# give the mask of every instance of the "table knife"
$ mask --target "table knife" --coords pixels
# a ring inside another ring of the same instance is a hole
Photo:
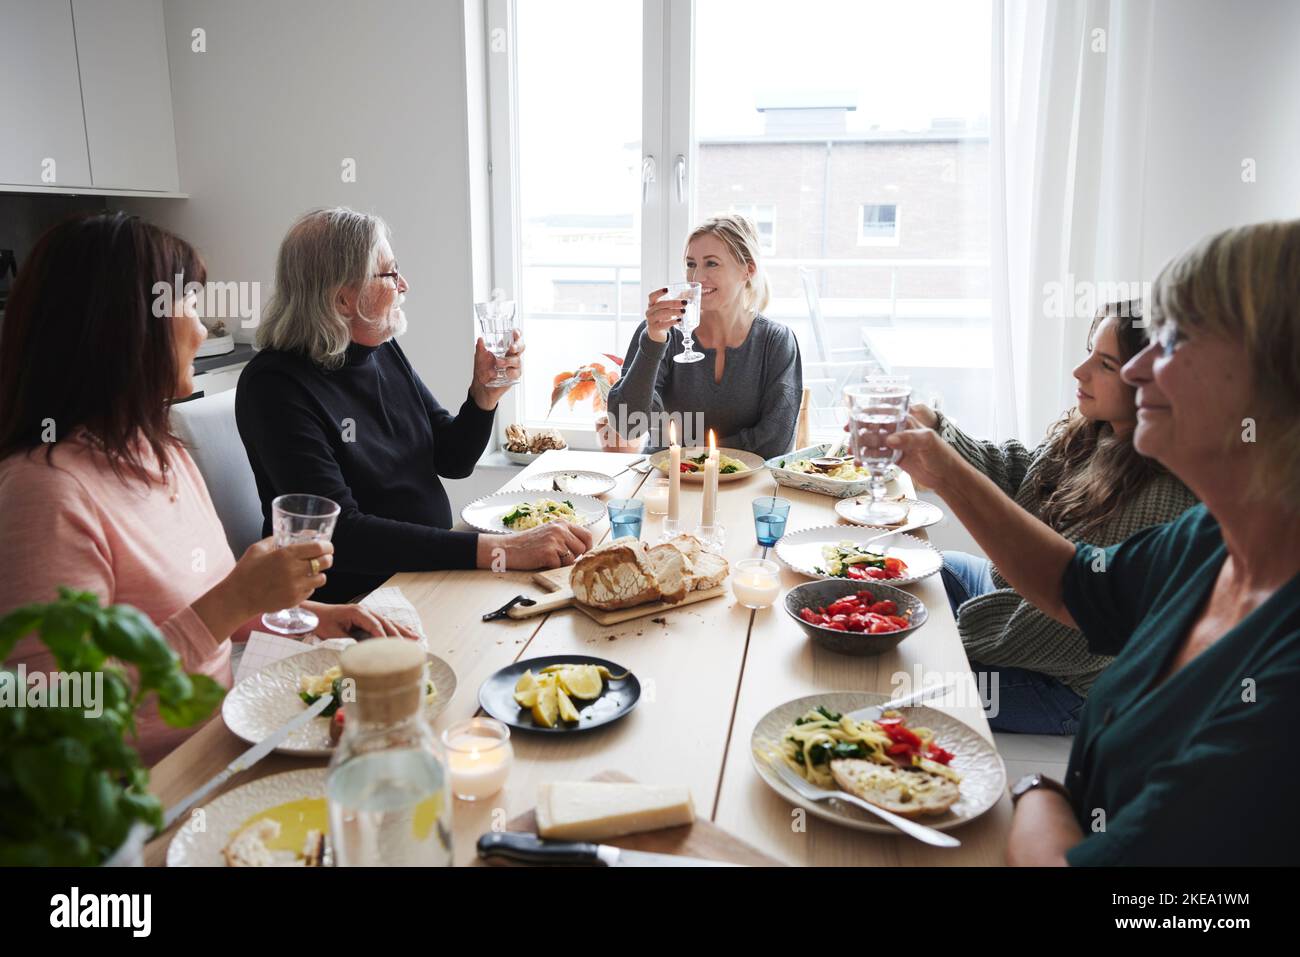
[[[568,841],[548,841],[526,832],[490,832],[481,836],[477,844],[478,854],[483,859],[499,858],[527,864],[562,865],[589,865],[611,867],[653,867],[740,866],[730,863],[669,854],[660,854],[586,842]]]
[[[901,698],[888,701],[876,706],[872,706],[851,712],[846,716],[856,721],[874,721],[880,718],[885,710],[898,709],[914,706],[926,700],[943,696],[954,687],[952,681],[943,684],[931,686]]]
[[[325,710],[334,699],[332,694],[326,693],[304,711],[288,721],[266,738],[236,758],[222,771],[169,809],[164,816],[163,829],[170,827],[178,817],[236,774],[248,769],[274,750],[296,729],[305,725]]]

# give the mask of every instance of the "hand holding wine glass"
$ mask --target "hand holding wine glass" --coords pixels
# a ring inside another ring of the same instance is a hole
[[[905,469],[915,484],[932,490],[942,496],[948,489],[965,480],[962,474],[969,466],[956,450],[931,428],[921,426],[900,431],[886,438],[887,444],[896,451],[898,467]]]
[[[679,326],[687,304],[681,297],[668,297],[669,287],[664,287],[649,295],[649,306],[645,314],[646,322],[646,334],[651,341],[662,343],[667,341],[672,327]]]
[[[251,544],[237,562],[227,580],[240,602],[255,613],[302,604],[326,581],[325,572],[332,566],[334,548],[331,542],[320,539],[279,547],[272,536]]]
[[[325,582],[322,572],[326,566],[320,558],[313,556],[304,561],[297,556],[316,549],[302,546],[318,546],[329,541],[340,511],[338,504],[324,497],[305,494],[280,495],[272,501],[272,525],[276,547],[287,554],[282,563],[290,574],[305,563],[307,567],[305,577],[311,585],[311,591]],[[314,613],[296,605],[266,614],[261,618],[264,626],[278,634],[299,635],[312,632],[318,626],[318,618]],[[296,600],[301,601],[310,596],[310,591]]]
[[[518,379],[507,374],[511,366],[507,358],[517,346],[519,335],[516,302],[493,297],[489,302],[476,303],[474,306],[482,341],[486,351],[497,358],[495,376],[482,384],[486,389],[504,391],[517,383]],[[516,360],[513,366],[517,373],[519,366]],[[478,363],[476,354],[476,372]]]
[[[482,337],[476,341],[471,389],[471,393],[477,405],[486,411],[495,408],[501,397],[520,380],[522,366],[521,357],[525,347],[520,330],[515,329],[504,353],[499,356],[490,350]],[[503,374],[507,377],[504,385],[493,385]]]
[[[673,357],[673,361],[679,363],[691,363],[703,360],[706,356],[694,350],[694,331],[699,327],[702,292],[702,284],[697,282],[682,282],[668,285],[665,294],[666,298],[684,303],[680,319],[680,325],[683,335],[684,352]]]

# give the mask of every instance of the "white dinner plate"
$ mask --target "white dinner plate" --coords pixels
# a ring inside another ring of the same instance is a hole
[[[887,500],[891,503],[906,505],[908,510],[904,519],[892,527],[901,527],[905,525],[914,525],[918,527],[927,527],[935,524],[942,520],[944,513],[939,507],[931,503],[915,499],[903,498]],[[840,499],[835,504],[835,513],[845,520],[858,525],[877,525],[884,528],[878,520],[870,518],[866,513],[873,499],[869,495],[852,498]]]
[[[549,497],[556,498],[555,492],[577,494],[591,496],[599,496],[613,489],[616,484],[615,479],[604,473],[582,470],[569,470],[543,472],[522,481],[521,486],[529,491],[552,493]]]
[[[775,545],[777,557],[793,570],[810,578],[829,579],[834,577],[816,569],[825,569],[827,563],[822,554],[822,546],[846,542],[861,543],[891,529],[867,526],[825,525],[802,529],[785,535]],[[903,578],[879,579],[884,584],[895,586],[912,584],[938,572],[943,564],[941,553],[927,541],[905,533],[895,536],[885,543],[885,556],[903,560],[907,573]]]
[[[600,520],[605,514],[605,504],[590,495],[568,493],[540,492],[525,489],[506,492],[500,492],[485,496],[467,505],[462,512],[463,520],[478,531],[494,534],[514,534],[515,530],[507,528],[501,519],[521,503],[534,503],[541,499],[571,502],[578,517],[574,524],[586,526]]]
[[[166,862],[169,867],[201,866],[206,868],[227,866],[221,851],[239,831],[254,818],[281,805],[306,801],[308,804],[296,804],[290,816],[309,818],[316,829],[327,831],[326,791],[327,768],[318,768],[268,775],[225,793],[190,811],[185,824],[177,831],[168,847]],[[282,834],[286,835],[282,822]]]
[[[341,652],[332,648],[317,648],[279,660],[237,683],[223,699],[222,717],[232,733],[252,744],[260,742],[307,707],[299,695],[303,675],[320,675],[339,664]],[[302,756],[328,757],[334,752],[329,737],[330,718],[319,716],[294,731],[276,748],[278,752]],[[454,670],[444,661],[430,653],[427,663],[427,676],[435,685],[435,698],[425,705],[425,715],[430,721],[448,706],[456,690],[457,682]]]
[[[747,467],[744,471],[723,474],[719,473],[719,483],[724,483],[742,480],[757,472],[767,469],[763,458],[749,451],[729,448],[718,448],[719,453],[739,461]],[[666,476],[670,451],[665,449],[651,455],[649,465]],[[682,462],[708,451],[706,447],[683,447],[681,451]],[[682,482],[703,483],[704,473],[702,468],[699,472],[682,473]]]
[[[930,728],[938,745],[953,753],[950,767],[961,775],[959,800],[941,815],[916,818],[919,823],[941,830],[955,828],[976,818],[997,804],[1006,790],[1006,770],[995,746],[972,727],[945,712],[927,706],[916,706],[902,711],[909,726]],[[801,797],[780,779],[769,763],[769,755],[787,728],[806,712],[820,705],[842,714],[887,702],[889,695],[864,692],[828,692],[795,699],[772,709],[757,723],[751,736],[751,756],[756,770],[762,780],[785,800],[822,819],[857,830],[888,834],[900,834],[895,828],[863,809],[837,800],[811,802]]]

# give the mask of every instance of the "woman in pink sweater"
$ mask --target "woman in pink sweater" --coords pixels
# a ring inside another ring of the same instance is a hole
[[[406,630],[355,605],[325,605],[306,602],[332,564],[332,544],[315,541],[277,549],[269,538],[252,545],[236,563],[197,466],[168,424],[168,403],[194,391],[192,361],[205,335],[193,298],[173,293],[173,283],[205,282],[205,269],[195,250],[181,239],[132,215],[103,213],[74,218],[50,229],[36,244],[13,286],[0,336],[0,551],[6,571],[0,577],[0,616],[26,603],[53,601],[60,585],[96,593],[105,604],[132,604],[153,619],[188,672],[207,674],[229,687],[232,637],[242,641],[263,612],[305,603],[320,617],[320,636],[346,635],[355,628],[369,634],[407,634]],[[152,765],[194,730],[167,727],[151,704],[137,719],[142,760]],[[34,635],[22,639],[5,665],[25,664],[28,672],[52,670],[54,658]]]

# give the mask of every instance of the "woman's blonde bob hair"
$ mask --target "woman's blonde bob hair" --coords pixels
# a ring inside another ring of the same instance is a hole
[[[301,353],[323,368],[332,369],[341,366],[351,338],[350,320],[337,310],[337,295],[341,288],[363,285],[377,267],[379,244],[390,237],[389,227],[381,218],[342,207],[314,209],[297,220],[283,239],[278,253],[274,292],[260,321],[255,339],[259,348]]]
[[[1169,320],[1184,328],[1243,343],[1253,389],[1251,450],[1258,462],[1248,492],[1253,497],[1280,497],[1294,508],[1300,508],[1300,364],[1300,224],[1300,220],[1269,222],[1230,229],[1206,239],[1164,266],[1152,290],[1152,339]],[[1235,430],[1230,438],[1238,455],[1245,437]]]
[[[767,275],[760,262],[760,240],[755,226],[747,217],[737,214],[727,214],[707,219],[695,228],[687,238],[686,249],[696,239],[705,235],[715,236],[725,244],[737,262],[743,266],[753,265],[756,271],[747,281],[742,303],[747,312],[759,313],[770,303],[770,285]]]

